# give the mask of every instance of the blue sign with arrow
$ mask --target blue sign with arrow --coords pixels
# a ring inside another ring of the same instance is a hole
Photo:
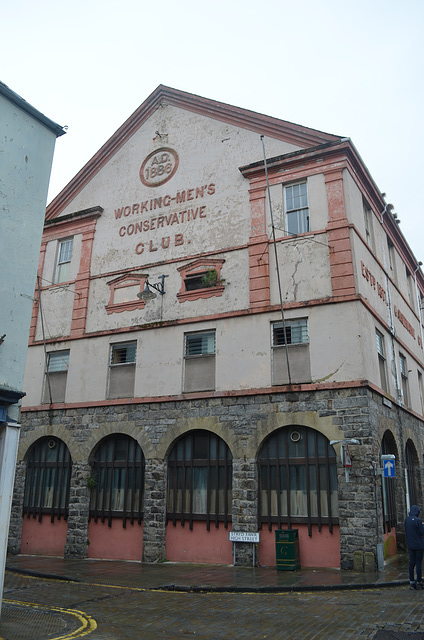
[[[395,477],[395,462],[392,460],[383,460],[383,463],[384,477],[392,478]]]

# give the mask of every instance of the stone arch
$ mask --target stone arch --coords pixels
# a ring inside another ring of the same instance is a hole
[[[276,412],[268,415],[266,419],[259,421],[254,439],[252,439],[251,448],[247,457],[257,458],[260,449],[264,441],[275,432],[282,428],[291,427],[308,427],[320,433],[330,441],[343,439],[345,435],[341,429],[333,423],[333,416],[319,416],[319,411],[304,411],[290,412]]]
[[[157,446],[156,451],[156,457],[167,460],[170,452],[177,440],[192,431],[209,431],[222,439],[230,450],[233,457],[237,457],[238,450],[240,446],[237,442],[236,436],[230,432],[227,423],[221,423],[217,417],[195,417],[197,418],[180,419],[165,432]]]
[[[20,439],[17,461],[25,461],[29,450],[39,440],[45,437],[55,437],[65,443],[70,453],[72,460],[74,461],[79,458],[79,443],[76,442],[72,434],[64,425],[60,425],[59,427],[54,429],[54,433],[52,433],[53,429],[50,425],[42,425],[35,430],[25,433],[25,437]]]
[[[85,453],[85,460],[89,459],[93,452],[99,445],[104,438],[114,435],[126,435],[134,439],[140,446],[145,458],[150,457],[154,454],[154,445],[146,430],[136,426],[135,422],[125,421],[106,424],[96,431],[91,432],[89,436],[81,446],[81,450]]]

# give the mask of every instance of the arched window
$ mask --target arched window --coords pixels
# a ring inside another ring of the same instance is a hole
[[[421,501],[419,497],[419,489],[420,481],[419,483],[420,474],[418,457],[416,449],[412,441],[408,438],[405,449],[407,476],[407,492],[409,499],[409,506],[416,505]]]
[[[102,440],[95,453],[92,463],[92,476],[88,482],[91,487],[90,514],[96,520],[101,517],[102,524],[107,518],[109,527],[112,523],[112,518],[121,518],[125,529],[127,518],[132,525],[135,519],[140,524],[143,517],[144,483],[144,456],[138,443],[132,438],[126,435],[112,435]]]
[[[191,530],[194,520],[205,520],[209,531],[211,521],[218,527],[220,522],[224,522],[226,528],[231,519],[232,497],[232,455],[226,443],[219,437],[207,431],[195,431],[186,435],[177,441],[169,455],[168,466],[168,519],[172,520],[175,525],[178,519],[183,524],[188,519]]]
[[[290,528],[293,523],[307,523],[310,536],[312,532],[312,524],[317,524],[320,531],[323,524],[328,525],[331,532],[333,524],[338,524],[336,455],[327,438],[313,429],[299,426],[279,429],[264,442],[258,456],[259,474],[259,525],[267,524],[270,531],[275,522],[279,528],[284,522]]]
[[[383,520],[384,524],[383,529],[384,532],[390,532],[392,528],[396,526],[397,522],[396,507],[396,489],[395,478],[383,477],[382,480],[382,489],[383,511],[384,516]],[[386,431],[382,440],[380,455],[394,454],[398,460],[397,447],[393,435],[390,431]]]
[[[27,467],[23,511],[24,515],[36,517],[41,522],[43,514],[49,514],[53,523],[55,516],[58,520],[62,516],[66,519],[68,515],[69,492],[72,463],[69,451],[65,443],[56,437],[49,436],[42,438],[33,445],[27,455]]]

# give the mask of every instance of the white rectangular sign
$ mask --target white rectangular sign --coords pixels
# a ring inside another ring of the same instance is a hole
[[[229,540],[232,542],[240,542],[259,543],[259,532],[254,533],[250,532],[230,531],[229,534]]]

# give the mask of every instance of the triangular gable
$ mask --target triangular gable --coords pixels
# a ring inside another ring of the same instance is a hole
[[[93,177],[127,141],[137,130],[154,112],[160,105],[171,105],[242,128],[246,129],[305,148],[333,141],[341,141],[340,137],[244,109],[191,94],[167,87],[160,84],[155,90],[109,139],[47,207],[46,212],[46,220],[57,217],[61,212]]]

